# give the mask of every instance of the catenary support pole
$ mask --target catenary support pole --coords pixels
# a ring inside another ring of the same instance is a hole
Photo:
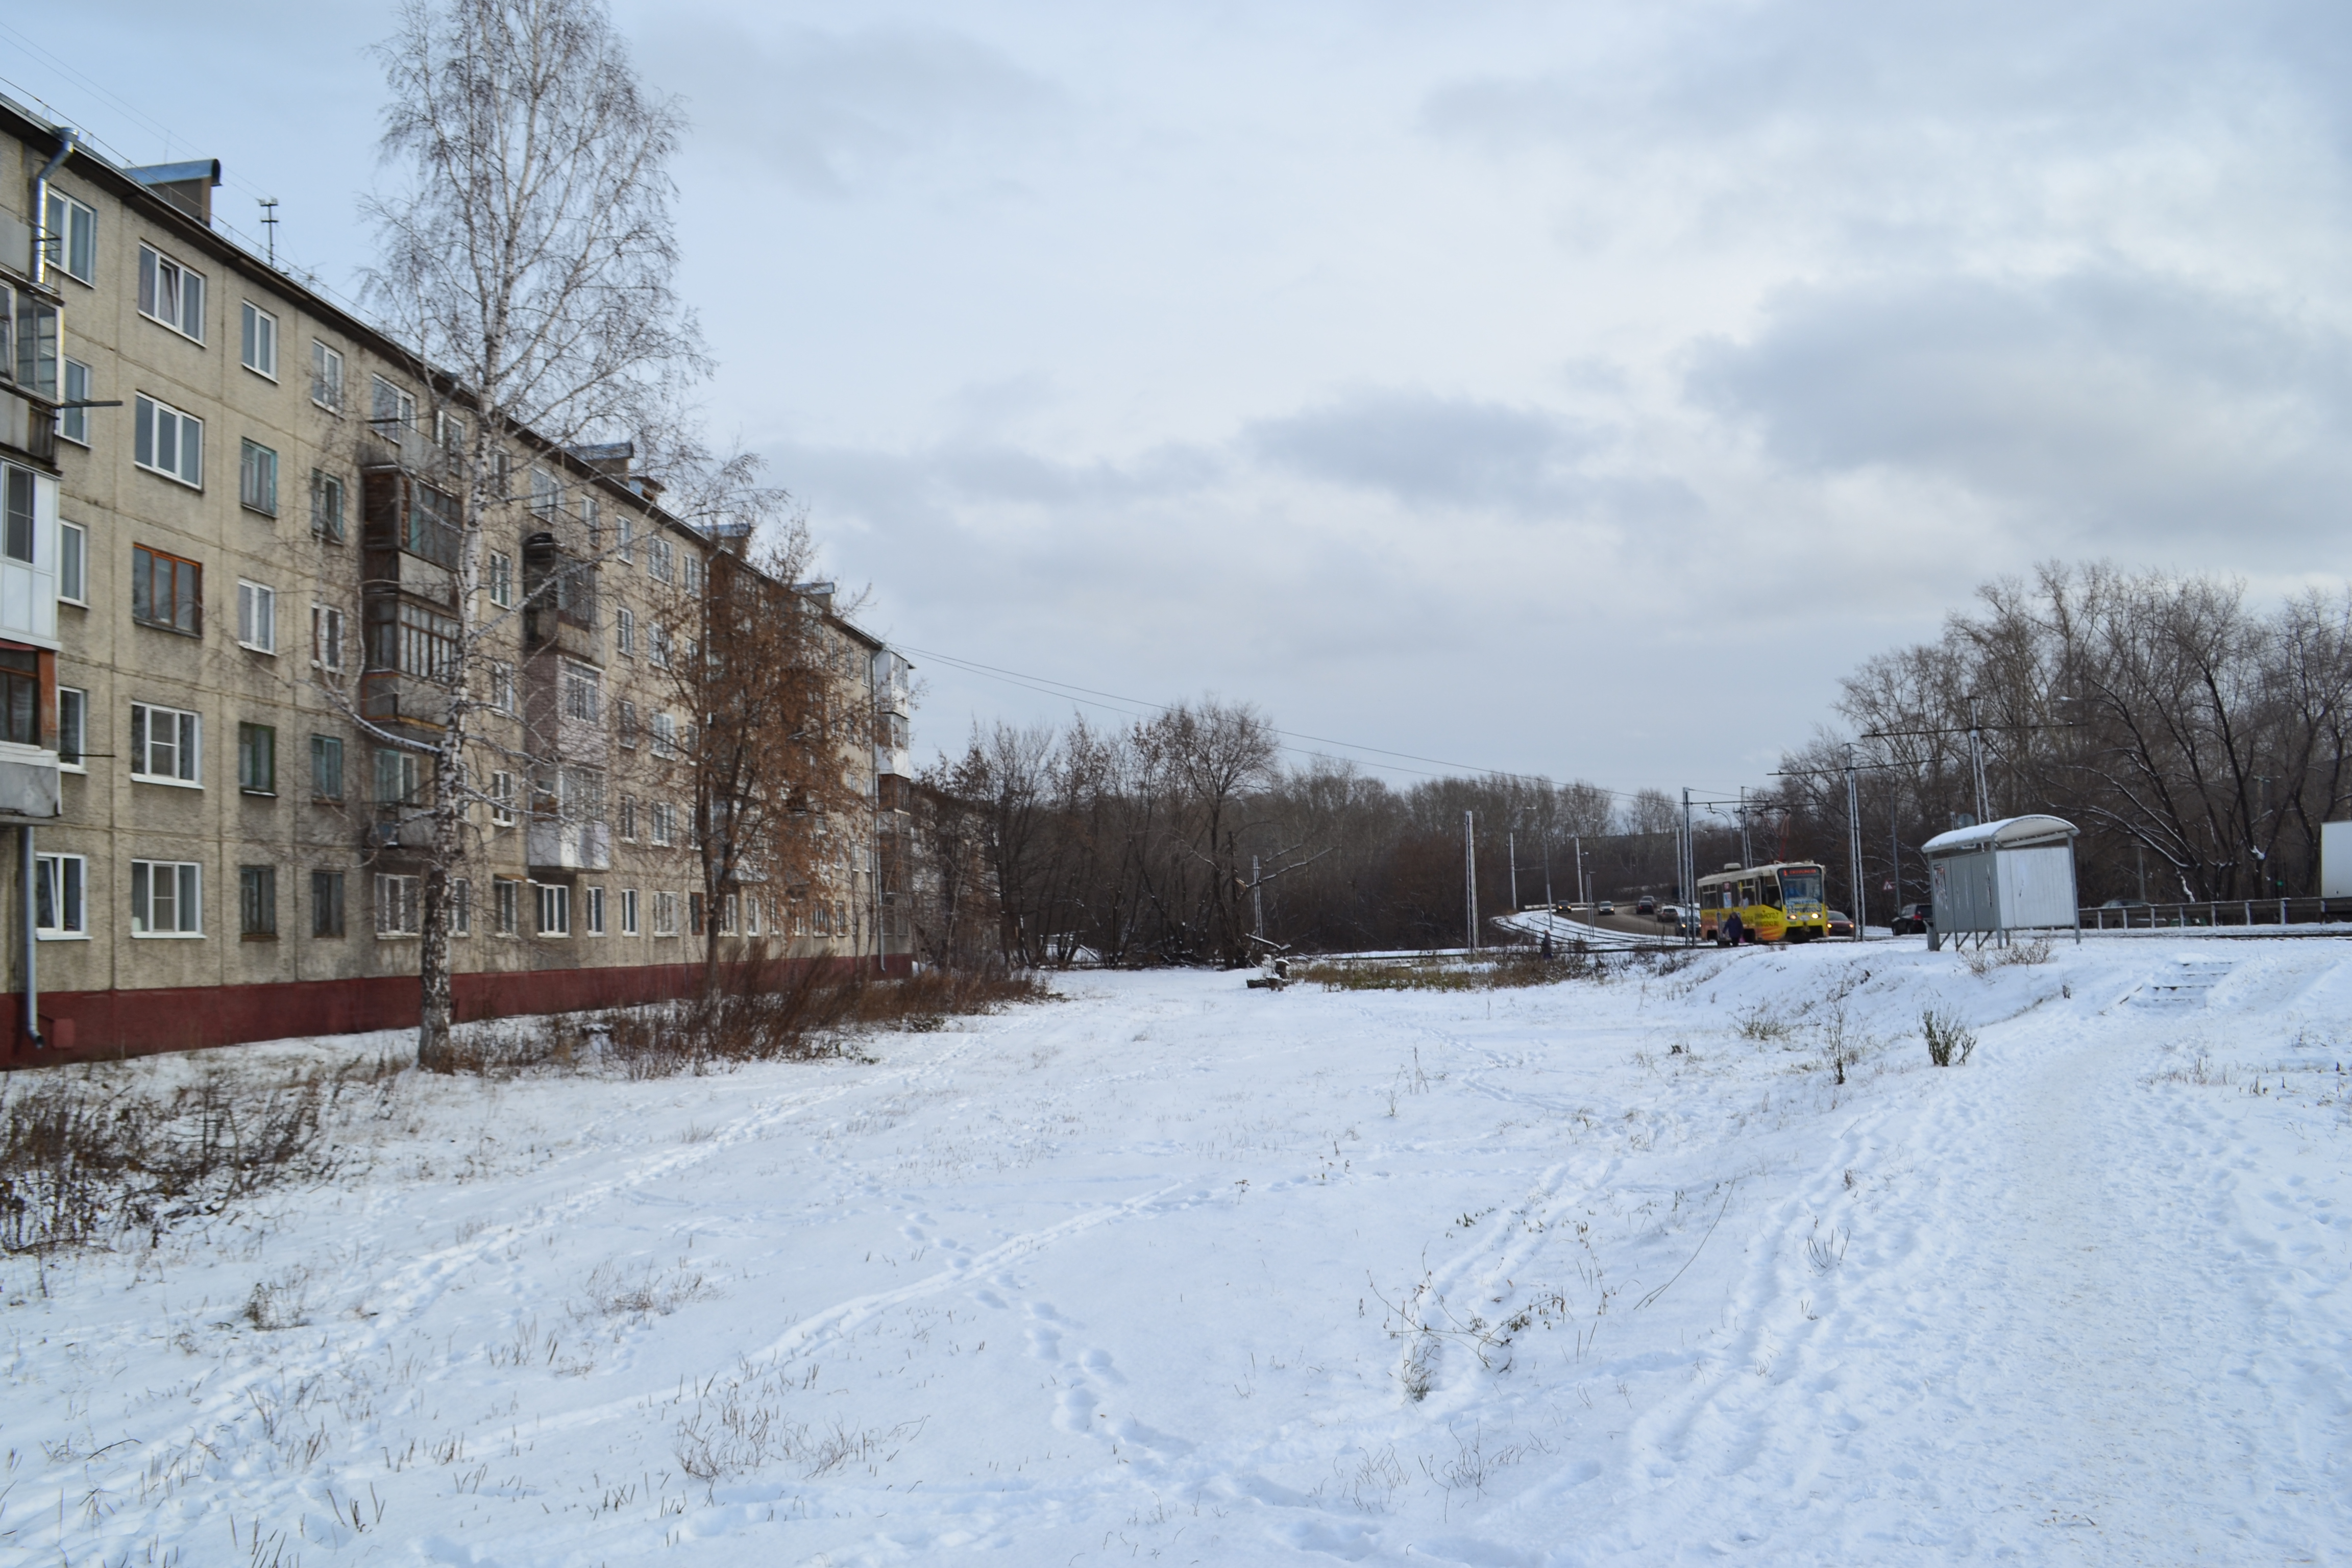
[[[1465,910],[1468,950],[1475,953],[1478,948],[1477,909],[1475,852],[1475,824],[1473,811],[1465,810],[1464,814],[1465,822]]]
[[[1510,910],[1515,913],[1520,909],[1517,887],[1516,847],[1515,829],[1507,833],[1507,854],[1509,874]]]
[[[38,1009],[35,829],[29,823],[19,827],[22,953],[24,979],[24,1007],[23,1028],[27,1041],[36,1050],[45,1045],[38,1028]]]
[[[1854,907],[1851,913],[1853,923],[1853,939],[1858,942],[1866,940],[1865,905],[1866,894],[1863,883],[1862,857],[1862,836],[1858,801],[1858,789],[1852,749],[1850,745],[1846,748],[1845,777],[1849,823],[1850,879]]]

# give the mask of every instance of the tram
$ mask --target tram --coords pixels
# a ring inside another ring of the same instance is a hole
[[[1765,942],[1803,942],[1826,936],[1827,927],[1823,900],[1824,870],[1819,863],[1795,862],[1745,868],[1727,864],[1722,872],[1697,879],[1700,934],[1721,944],[1728,939],[1726,928],[1729,915],[1738,913],[1745,941]]]

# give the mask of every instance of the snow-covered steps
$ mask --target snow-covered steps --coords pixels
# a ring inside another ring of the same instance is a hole
[[[2175,1011],[2201,1008],[2207,1005],[2208,994],[2237,966],[2231,960],[2184,956],[2159,968],[2130,999],[2135,1005],[2144,1008]]]

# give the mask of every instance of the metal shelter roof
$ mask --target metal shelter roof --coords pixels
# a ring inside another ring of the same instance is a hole
[[[1929,858],[2008,848],[2019,848],[2070,841],[2079,831],[2071,822],[2047,815],[2026,815],[1955,829],[1934,837],[1921,846],[1921,852]]]

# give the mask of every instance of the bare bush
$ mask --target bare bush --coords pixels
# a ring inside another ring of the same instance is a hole
[[[1930,1008],[1922,1013],[1921,1028],[1927,1041],[1932,1064],[1940,1068],[1965,1063],[1978,1044],[1974,1034],[1963,1028],[1956,1018]]]

